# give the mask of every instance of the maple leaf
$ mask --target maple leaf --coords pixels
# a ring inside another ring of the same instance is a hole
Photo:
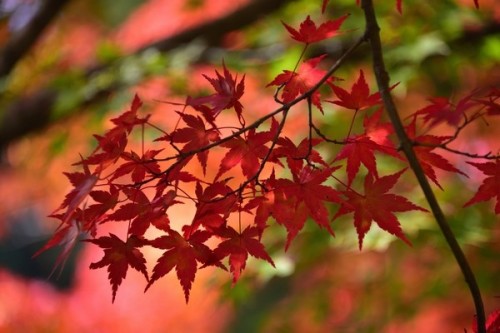
[[[323,0],[322,5],[321,11],[323,15],[325,13],[327,5],[328,5],[329,0]]]
[[[125,132],[121,131],[116,135],[112,135],[110,131],[104,136],[94,135],[95,139],[98,141],[98,145],[95,151],[85,159],[81,161],[73,164],[76,165],[99,165],[98,170],[103,170],[109,166],[115,163],[121,156],[127,146],[128,140]]]
[[[391,123],[387,122],[382,123],[381,119],[383,111],[383,108],[381,107],[370,115],[365,115],[363,120],[364,134],[368,137],[374,142],[382,146],[393,148],[395,148],[393,142],[388,138],[394,131],[393,127]]]
[[[245,75],[238,83],[238,76],[233,77],[226,67],[223,62],[224,77],[216,70],[216,77],[213,78],[203,75],[210,83],[217,93],[207,96],[194,98],[188,97],[186,104],[191,106],[196,110],[201,111],[206,120],[215,127],[214,120],[219,115],[222,110],[234,108],[241,123],[244,123],[242,116],[243,107],[240,100],[244,93],[244,83]],[[207,109],[206,104],[212,105]]]
[[[302,168],[305,158],[309,162],[317,163],[325,167],[328,166],[321,156],[318,151],[312,148],[320,143],[324,140],[316,138],[308,139],[310,138],[304,138],[297,147],[294,142],[289,137],[280,137],[277,141],[277,147],[273,151],[273,156],[276,158],[280,158],[285,157],[289,168],[296,171]]]
[[[306,220],[310,216],[317,222],[320,227],[325,227],[329,232],[333,234],[328,222],[328,212],[324,205],[324,201],[337,202],[340,198],[338,192],[334,189],[322,184],[331,174],[337,168],[329,168],[319,169],[313,168],[308,165],[299,169],[295,169],[291,170],[295,180],[283,179],[275,179],[274,169],[269,179],[263,184],[264,192],[262,196],[256,197],[250,201],[249,206],[256,206],[255,219],[255,224],[261,232],[266,228],[266,222],[269,217],[274,217],[278,223],[284,226],[287,231],[287,241],[284,249],[287,250],[292,241],[304,226]]]
[[[197,197],[196,212],[191,225],[186,230],[187,234],[191,233],[197,230],[200,225],[202,225],[209,230],[213,230],[221,227],[225,222],[230,213],[236,208],[237,198],[230,187],[223,181],[219,181],[212,184],[203,189],[200,183],[197,183],[195,192]]]
[[[137,125],[144,125],[149,118],[149,115],[144,118],[138,118],[137,113],[138,109],[142,106],[142,102],[136,94],[131,104],[131,108],[118,117],[111,120],[116,126],[108,131],[102,136],[94,135],[98,142],[98,146],[91,155],[84,160],[74,164],[77,165],[81,164],[84,165],[100,165],[101,170],[116,162],[121,155],[123,153],[128,142],[127,135],[131,133],[132,129]]]
[[[332,101],[326,101],[340,106],[345,108],[355,110],[357,111],[366,109],[371,107],[377,105],[381,104],[381,97],[379,92],[370,95],[369,90],[368,84],[366,83],[363,70],[361,70],[357,81],[353,85],[350,92],[347,91],[337,86],[331,84],[331,87],[336,95],[340,99]],[[397,84],[389,88],[393,89]]]
[[[73,217],[77,209],[80,205],[87,197],[97,183],[99,177],[99,173],[91,173],[87,166],[84,165],[84,172],[64,173],[70,181],[74,188],[66,196],[62,204],[55,212],[60,210],[66,208],[66,211],[62,219],[63,224],[69,223]]]
[[[166,211],[169,207],[179,202],[175,200],[176,195],[174,190],[168,192],[164,195],[154,198],[151,202],[148,198],[140,189],[133,189],[123,188],[123,191],[131,202],[126,203],[122,205],[113,213],[108,216],[109,220],[123,221],[128,220],[132,221],[130,226],[129,233],[139,236],[143,235],[149,227],[152,224],[162,230],[166,229],[169,223]]]
[[[269,178],[264,181],[263,186],[263,192],[261,196],[256,196],[249,201],[246,207],[248,209],[256,208],[254,222],[261,232],[267,227],[266,222],[272,215],[280,224],[285,225],[295,213],[295,205],[291,203],[291,200],[287,199],[282,189],[278,186],[277,186],[274,169],[273,170]]]
[[[342,148],[335,158],[334,162],[347,158],[347,167],[348,185],[352,185],[351,184],[359,170],[361,163],[366,167],[368,171],[378,178],[376,164],[375,151],[383,153],[402,160],[391,140],[387,137],[393,133],[393,127],[388,123],[380,123],[380,119],[382,112],[382,107],[370,116],[365,116],[363,123],[365,133],[348,139],[348,141]]]
[[[276,221],[285,227],[287,231],[287,238],[285,246],[285,251],[287,251],[292,241],[304,227],[306,221],[312,214],[305,202],[295,197],[285,200],[281,198],[275,202],[273,206],[274,208],[272,216],[275,217]],[[333,231],[328,224],[327,228],[330,228],[329,232],[333,235]],[[324,211],[320,214],[315,214],[324,217]]]
[[[202,119],[198,116],[197,117],[183,113],[179,113],[180,116],[189,127],[176,129],[175,131],[168,135],[155,140],[156,141],[160,141],[162,140],[174,143],[186,143],[183,147],[181,151],[186,152],[194,151],[220,139],[218,131],[214,128],[210,129],[206,129],[205,124]],[[203,169],[203,173],[206,174],[206,170],[209,152],[209,150],[207,150],[195,153]]]
[[[113,174],[110,181],[128,174],[131,174],[132,181],[136,183],[140,182],[145,179],[146,174],[157,175],[161,173],[161,170],[159,165],[153,158],[164,149],[160,150],[147,150],[141,157],[134,152],[133,151],[129,153],[125,152],[120,156],[125,160],[129,161],[119,166]]]
[[[49,276],[52,276],[59,266],[61,267],[61,271],[70,254],[72,250],[75,246],[77,241],[80,234],[80,229],[79,225],[77,221],[73,219],[68,223],[61,223],[57,230],[48,242],[31,257],[34,258],[38,256],[49,249],[59,245],[63,246],[62,251],[58,255],[56,259],[53,267]],[[51,215],[51,217],[57,217],[62,218],[62,215]]]
[[[198,268],[197,262],[207,265],[211,264],[221,266],[214,261],[213,252],[203,243],[211,237],[211,233],[204,231],[198,231],[193,233],[186,239],[176,231],[169,229],[168,235],[160,237],[150,241],[150,245],[160,249],[168,250],[158,259],[153,271],[153,273],[149,282],[144,291],[149,289],[152,284],[160,278],[167,274],[175,267],[178,278],[184,291],[186,302],[187,303],[189,299],[189,294]]]
[[[344,159],[347,159],[347,167],[348,185],[352,185],[351,184],[359,170],[361,163],[366,167],[368,171],[378,178],[378,174],[376,165],[375,150],[397,158],[401,159],[395,147],[379,145],[366,135],[360,135],[349,139],[347,144],[344,145],[334,160],[334,162]]]
[[[316,68],[320,61],[327,55],[322,55],[303,62],[300,66],[298,71],[296,72],[285,70],[281,74],[277,75],[273,81],[269,83],[266,87],[274,85],[277,86],[283,86],[281,97],[283,103],[288,103],[294,100],[294,98],[300,94],[303,94],[307,92],[322,79],[326,72],[326,71]],[[311,102],[322,111],[322,106],[320,100],[320,93],[317,89],[311,96]],[[329,78],[327,82],[332,82],[334,78]]]
[[[427,135],[415,136],[415,118],[406,128],[408,137],[418,144],[413,148],[425,174],[441,189],[443,189],[438,181],[434,168],[438,168],[447,171],[461,174],[467,177],[467,175],[455,167],[447,160],[433,151],[441,143],[449,139],[449,137],[439,137],[431,135]]]
[[[276,180],[276,189],[283,192],[288,202],[284,204],[289,207],[284,212],[293,210],[296,215],[293,228],[287,228],[289,235],[287,243],[287,248],[295,235],[302,229],[307,215],[311,216],[320,227],[325,227],[333,236],[333,231],[329,224],[328,211],[324,205],[324,202],[334,202],[338,203],[342,202],[339,192],[330,186],[322,185],[338,167],[318,169],[307,165],[295,173],[292,169],[293,180],[287,179],[280,179]],[[284,223],[285,227],[291,224]]]
[[[59,266],[63,267],[66,261],[75,245],[81,231],[92,231],[92,224],[85,224],[86,229],[81,230],[80,224],[77,220],[80,205],[85,200],[96,184],[99,178],[99,174],[95,173],[91,173],[88,167],[84,164],[84,172],[64,173],[74,187],[66,196],[60,207],[49,216],[62,220],[55,233],[47,243],[32,256],[35,257],[55,246],[62,245],[63,249],[56,259],[54,266],[50,275],[52,275]],[[54,214],[65,208],[67,210],[62,214]]]
[[[489,333],[500,333],[500,310],[495,310],[489,315],[486,321],[486,332]],[[473,332],[476,333],[478,332],[477,318],[473,321],[472,328]]]
[[[366,175],[364,183],[364,195],[358,193],[351,189],[342,192],[346,196],[347,200],[341,202],[341,206],[333,219],[349,213],[354,212],[354,223],[358,236],[360,250],[362,249],[363,239],[370,228],[373,220],[382,229],[398,237],[407,243],[411,245],[409,241],[404,234],[397,218],[393,213],[413,210],[428,211],[412,203],[405,198],[399,195],[386,193],[395,185],[399,178],[406,169],[404,169],[396,173],[375,179],[370,172]]]
[[[248,178],[255,176],[260,168],[261,163],[260,161],[265,158],[269,150],[269,148],[265,145],[275,137],[278,130],[278,122],[273,118],[270,130],[257,133],[253,128],[248,131],[245,138],[238,136],[219,145],[222,147],[229,148],[229,150],[225,155],[221,162],[218,173],[215,178],[216,180],[223,174],[240,163],[243,174]]]
[[[489,177],[485,178],[475,194],[469,201],[464,204],[464,207],[471,205],[478,202],[487,201],[497,196],[497,201],[495,207],[495,213],[500,215],[500,159],[496,159],[495,162],[478,163],[470,162],[466,162],[471,165],[472,165],[481,171]]]
[[[96,203],[89,206],[83,210],[80,214],[80,218],[84,223],[82,229],[86,231],[90,231],[91,235],[95,237],[96,233],[96,224],[99,222],[104,222],[108,218],[104,216],[107,211],[114,209],[114,208],[118,202],[120,192],[115,185],[110,185],[110,192],[104,191],[91,191],[89,195]]]
[[[396,0],[396,7],[399,13],[402,14],[402,0]],[[474,0],[476,1],[478,0]]]
[[[459,100],[455,106],[448,98],[438,97],[430,99],[432,104],[421,109],[415,112],[412,116],[422,116],[425,124],[428,124],[429,127],[432,127],[443,122],[455,127],[459,125],[461,120],[464,119],[464,115],[467,110],[476,105],[477,102],[471,101],[473,94],[466,96]]]
[[[487,114],[493,116],[498,115],[496,116],[500,115],[500,105],[497,100],[500,99],[500,89],[498,88],[492,88],[485,98],[486,99],[482,99],[476,100],[480,103],[486,106],[487,108]]]
[[[130,109],[119,116],[110,120],[117,126],[109,131],[112,133],[118,135],[118,132],[125,132],[130,134],[133,128],[137,125],[141,125],[146,123],[149,117],[141,118],[138,117],[137,114],[138,111],[143,104],[141,100],[136,93],[132,101]]]
[[[93,191],[89,193],[90,197],[97,203],[93,204],[86,208],[84,212],[93,216],[101,215],[108,210],[113,209],[118,202],[118,198],[120,192],[116,186],[112,185],[111,184],[109,192],[105,191]]]
[[[186,171],[183,171],[183,169],[189,161],[191,159],[188,158],[176,163],[167,170],[161,173],[161,174],[158,178],[157,184],[155,185],[156,193],[155,197],[161,196],[166,189],[172,187],[173,187],[176,191],[181,181],[186,183],[199,181],[199,179],[193,175]]]
[[[256,258],[263,259],[269,262],[274,267],[274,263],[266,251],[262,243],[257,239],[260,235],[260,230],[256,227],[247,227],[240,233],[230,227],[226,227],[217,231],[218,236],[225,238],[225,240],[220,243],[214,251],[215,256],[219,259],[229,256],[229,261],[231,272],[233,276],[233,283],[237,282],[246,265],[246,261],[249,254]]]
[[[290,26],[283,22],[282,23],[290,34],[293,39],[297,41],[302,43],[309,44],[321,41],[326,39],[331,38],[340,34],[338,30],[349,14],[347,14],[335,20],[330,20],[322,23],[318,28],[315,23],[308,14],[307,18],[300,24],[300,27],[298,31]]]
[[[110,233],[109,236],[105,236],[94,239],[90,239],[85,241],[95,244],[104,249],[104,256],[100,261],[90,264],[90,269],[94,269],[108,267],[108,276],[112,289],[112,301],[114,302],[118,288],[126,277],[129,266],[142,273],[148,282],[149,280],[146,265],[146,261],[142,253],[138,248],[148,244],[145,240],[134,235],[131,235],[125,243],[115,235]]]

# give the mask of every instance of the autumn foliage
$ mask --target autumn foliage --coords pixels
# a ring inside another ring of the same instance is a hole
[[[90,265],[90,269],[107,268],[113,300],[130,267],[144,275],[146,291],[167,274],[176,274],[188,301],[192,284],[199,269],[214,266],[230,272],[234,284],[238,281],[250,256],[275,264],[261,240],[271,222],[286,229],[287,238],[284,246],[287,250],[309,219],[334,236],[333,221],[344,215],[351,216],[361,250],[363,241],[373,224],[411,245],[411,239],[406,236],[396,213],[419,211],[426,215],[429,211],[398,192],[401,179],[408,170],[407,159],[396,139],[394,125],[384,120],[385,105],[379,91],[370,91],[364,70],[355,71],[351,87],[333,74],[341,62],[326,70],[323,65],[328,56],[321,55],[310,59],[299,59],[295,69],[285,69],[266,86],[275,88],[276,109],[251,122],[252,105],[243,105],[241,99],[245,92],[245,76],[231,71],[225,64],[212,75],[204,75],[214,91],[205,96],[188,96],[176,112],[177,124],[174,128],[161,128],[150,121],[150,116],[140,113],[143,101],[136,94],[127,111],[111,120],[114,126],[102,136],[96,135],[97,147],[94,152],[74,163],[83,170],[65,173],[73,188],[52,216],[61,223],[54,236],[38,253],[61,244],[64,248],[56,265],[62,264],[81,232],[89,236],[86,242],[100,247],[104,253],[102,259]],[[451,145],[469,124],[500,115],[500,89],[492,88],[486,91],[474,91],[457,102],[443,97],[431,97],[428,105],[404,119],[404,129],[426,177],[439,188],[441,171],[467,176],[466,172],[443,156],[442,152],[455,153],[485,176],[475,195],[462,205],[467,206],[496,199],[495,213],[500,215],[500,162],[498,153],[476,154],[456,149]],[[345,14],[335,19],[316,22],[308,15],[298,28],[282,23],[292,39],[307,48],[311,44],[343,34],[342,25],[350,16]],[[353,116],[349,130],[335,138],[325,134],[320,126],[324,103],[330,103]],[[289,113],[294,112],[297,104],[307,105],[308,117],[298,139],[283,135]],[[182,228],[175,228],[169,218],[169,208],[179,205],[193,205],[196,213],[182,222]],[[163,252],[149,273],[143,250],[148,246]],[[379,169],[377,161],[380,157],[394,160],[399,169],[389,173]],[[99,232],[104,224],[115,224],[124,228],[121,236]],[[235,121],[231,126],[221,125],[221,115],[233,112]],[[432,134],[432,129],[445,123],[451,130],[445,135]],[[150,148],[144,134],[146,130],[156,133],[153,146],[161,149]],[[130,149],[131,137],[141,137],[141,150]],[[198,174],[189,173],[187,166],[197,162],[203,171]],[[498,313],[489,328],[487,332],[498,332]],[[161,232],[161,237],[147,238],[151,228]],[[216,174],[207,171],[207,165],[216,163]],[[362,131],[353,130],[355,121],[362,123]],[[402,1],[396,1],[397,10],[402,13]],[[213,151],[219,152],[221,159],[214,158]],[[397,83],[393,82],[390,90],[397,89]],[[329,2],[323,1],[323,11]]]

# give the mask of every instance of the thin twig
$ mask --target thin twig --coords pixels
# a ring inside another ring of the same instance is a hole
[[[61,11],[70,0],[60,0],[56,1],[48,0],[44,0],[34,17],[30,21],[23,29],[16,33],[6,42],[4,47],[0,50],[0,77],[8,76],[19,60],[21,60],[33,46],[45,30]]]

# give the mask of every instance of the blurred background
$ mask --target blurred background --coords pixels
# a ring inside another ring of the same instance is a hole
[[[185,304],[181,286],[171,273],[144,294],[145,281],[137,272],[130,269],[113,305],[106,270],[88,270],[89,264],[101,258],[102,251],[85,243],[77,246],[61,273],[49,277],[59,249],[51,250],[34,259],[30,258],[51,236],[58,223],[47,216],[56,209],[71,186],[62,173],[78,170],[70,165],[95,149],[94,133],[102,133],[110,127],[109,119],[127,109],[134,94],[138,92],[156,123],[172,128],[173,106],[162,102],[183,102],[186,96],[207,92],[208,85],[202,74],[210,74],[224,62],[233,72],[246,73],[245,110],[255,118],[276,108],[272,88],[263,88],[284,69],[293,70],[303,48],[290,39],[281,21],[296,27],[308,14],[321,22],[320,1],[295,0],[120,0],[0,0],[0,332],[293,332],[462,332],[470,327],[475,312],[466,285],[430,214],[406,213],[399,217],[412,247],[373,227],[365,239],[363,251],[359,251],[351,215],[334,222],[335,239],[309,222],[288,251],[284,252],[285,231],[272,226],[264,239],[277,268],[251,259],[239,283],[232,287],[229,274],[208,268],[200,270],[191,292],[190,304]],[[392,82],[402,82],[393,92],[403,117],[427,105],[429,97],[444,96],[456,101],[472,90],[500,86],[500,1],[480,0],[480,10],[475,10],[472,0],[448,0],[429,2],[403,0],[403,16],[396,12],[394,1],[376,1],[386,59]],[[500,307],[500,226],[491,201],[462,209],[463,204],[473,196],[483,176],[459,157],[442,153],[470,177],[438,172],[444,190],[434,189],[453,228],[470,261],[481,288],[487,313]],[[325,15],[331,19],[350,13],[341,36],[309,47],[306,58],[328,53],[324,66],[334,62],[363,31],[363,15],[353,0],[331,0]],[[477,121],[454,143],[457,148],[471,152],[500,151],[499,120]],[[347,90],[363,68],[374,91],[370,55],[366,46],[360,48],[336,75],[344,79]],[[325,134],[344,133],[353,115],[328,104],[322,121]],[[305,106],[300,104],[287,125],[287,133],[296,140],[304,123]],[[414,187],[409,172],[401,192],[413,202],[426,207],[420,191]],[[380,169],[392,170],[391,160],[378,159]],[[439,127],[437,133],[443,135],[450,129]],[[180,218],[187,213],[179,211],[175,217]]]

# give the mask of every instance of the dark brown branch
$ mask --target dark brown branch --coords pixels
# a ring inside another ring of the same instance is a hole
[[[433,192],[413,149],[412,144],[407,135],[393,100],[390,94],[389,81],[388,73],[386,72],[379,33],[380,29],[377,22],[372,0],[362,0],[362,5],[365,15],[367,36],[371,45],[373,60],[373,66],[378,87],[386,110],[400,142],[403,151],[407,158],[435,218],[460,268],[471,293],[475,306],[479,333],[486,333],[484,308],[479,288],[472,270],[445,217]]]
[[[199,38],[205,40],[211,45],[218,42],[227,32],[240,29],[273,12],[293,0],[254,0],[245,6],[232,12],[225,16],[186,30],[174,35],[145,46],[135,52],[134,55],[140,54],[146,50],[154,48],[162,52],[172,50]],[[5,108],[2,119],[0,119],[0,151],[12,142],[26,135],[43,129],[49,125],[52,119],[53,109],[59,93],[55,90],[41,89],[42,90],[13,103]],[[112,87],[105,90],[98,91],[95,95],[84,101],[86,105],[97,102],[117,87]],[[86,71],[89,76],[106,69],[109,65],[93,66]],[[59,3],[64,1],[55,1]]]
[[[287,3],[291,2],[291,0],[254,0],[244,7],[238,9],[226,16],[210,22],[206,23],[200,25],[184,31],[174,36],[161,40],[157,41],[138,50],[139,53],[147,49],[153,48],[163,52],[171,50],[179,46],[190,42],[197,38],[202,38],[210,45],[217,45],[226,32],[238,30],[251,24],[261,18],[278,9]]]
[[[464,48],[465,44],[468,46],[476,44],[480,41],[484,40],[486,37],[498,35],[500,32],[500,23],[497,21],[492,21],[483,26],[478,29],[468,29],[464,31],[462,35],[455,39],[449,42],[455,48]]]
[[[0,78],[9,75],[12,70],[20,59],[22,59],[25,55],[32,47],[43,33],[45,29],[55,18],[62,10],[63,8],[70,0],[57,0],[59,1],[45,0],[42,4],[38,11],[28,24],[28,25],[10,38],[0,52]]]

